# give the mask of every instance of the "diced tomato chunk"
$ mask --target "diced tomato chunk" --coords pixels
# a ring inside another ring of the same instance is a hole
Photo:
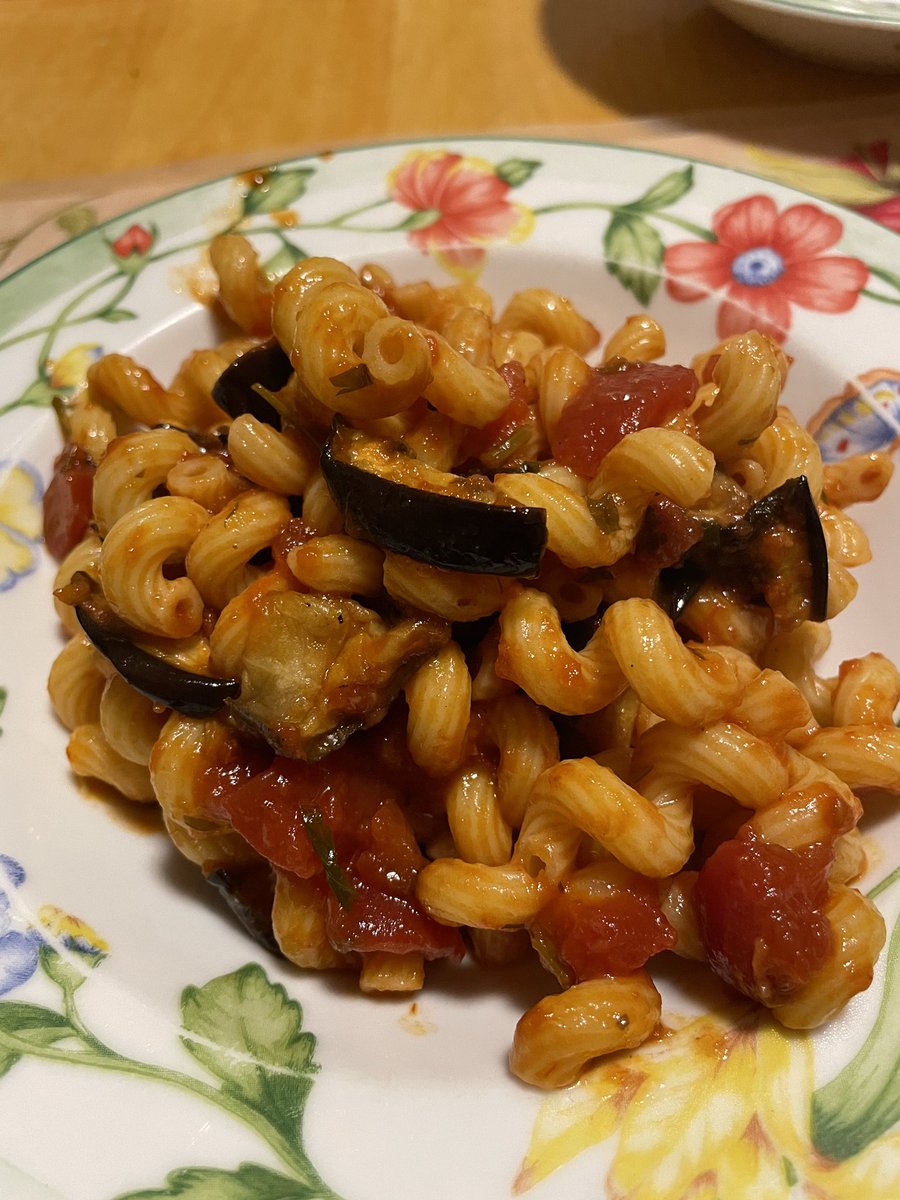
[[[43,535],[49,553],[59,561],[63,558],[85,537],[92,515],[92,493],[95,465],[89,455],[79,447],[69,443],[56,459],[53,474],[43,497]]]
[[[828,895],[826,876],[831,856],[827,853],[800,853],[748,836],[726,840],[700,868],[694,895],[700,936],[714,972],[742,993],[768,1006],[780,1004],[806,983],[827,958],[832,942],[831,929],[822,910]]]
[[[413,898],[385,894],[354,879],[355,893],[353,904],[344,909],[333,896],[329,896],[327,904],[326,929],[330,943],[340,952],[354,952],[421,953],[427,959],[449,957],[460,960],[465,952],[459,929],[439,924],[424,912]]]
[[[644,428],[662,425],[692,403],[698,386],[694,371],[682,366],[651,363],[629,363],[617,369],[606,367],[594,369],[587,383],[565,406],[552,436],[552,450],[557,460],[586,478],[594,477],[605,455],[627,434]]]
[[[425,863],[411,823],[399,801],[405,790],[399,780],[419,794],[428,789],[415,786],[404,761],[391,761],[391,735],[374,733],[356,738],[324,759],[314,763],[280,757],[246,777],[232,770],[232,780],[218,779],[208,788],[206,808],[210,816],[227,822],[259,853],[277,867],[303,878],[320,880],[326,903],[326,925],[330,941],[338,951],[406,953],[419,952],[427,958],[462,957],[464,948],[459,930],[438,924],[421,908],[415,895],[416,877]],[[329,870],[339,872],[350,898],[330,892],[325,881],[333,882],[322,856],[323,846],[312,844],[309,818],[317,829],[324,829],[333,844],[334,862]]]
[[[652,888],[637,880],[635,887],[618,889],[609,894],[590,899],[559,892],[541,911],[531,927],[532,938],[546,954],[548,948],[558,964],[570,973],[573,981],[581,981],[605,975],[627,974],[641,968],[651,956],[675,945],[676,935],[662,913],[657,896]]]

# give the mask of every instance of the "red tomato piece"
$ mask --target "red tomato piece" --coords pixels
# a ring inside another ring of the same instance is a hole
[[[220,799],[221,814],[250,845],[277,866],[307,879],[322,870],[322,864],[308,837],[304,813],[320,812],[333,838],[339,861],[344,863],[358,850],[361,831],[366,830],[375,811],[388,796],[386,787],[368,774],[362,775],[355,756],[346,747],[320,762],[312,763],[279,757],[267,768],[232,790],[223,793]]]
[[[321,879],[326,902],[328,936],[336,949],[363,953],[379,950],[394,953],[420,952],[427,958],[463,956],[464,948],[459,930],[438,924],[422,910],[415,896],[416,876],[425,863],[411,824],[397,798],[402,794],[389,770],[379,770],[379,756],[388,757],[381,738],[362,736],[315,764],[276,756],[271,764],[247,777],[220,781],[208,791],[208,813],[226,821],[259,853],[275,865],[304,879]],[[337,895],[325,891],[326,870],[321,854],[322,846],[314,847],[306,817],[312,814],[333,842],[336,865],[351,891],[350,905],[343,908]]]
[[[330,943],[340,952],[422,953],[427,960],[446,957],[461,960],[464,954],[464,946],[459,929],[441,925],[424,913],[413,898],[385,894],[354,879],[355,893],[353,904],[344,909],[332,895],[327,900],[326,930]]]
[[[740,992],[767,1006],[778,1005],[803,986],[826,960],[832,944],[831,930],[822,908],[827,898],[826,876],[830,855],[797,852],[753,838],[733,838],[720,845],[699,871],[694,895],[700,936],[714,972]]]
[[[69,444],[54,462],[54,472],[43,497],[43,535],[49,553],[59,561],[85,537],[92,515],[92,491],[95,466],[91,458],[79,447]]]
[[[595,368],[586,385],[568,402],[559,418],[552,440],[553,453],[556,459],[582,476],[593,477],[607,453],[626,435],[637,430],[661,425],[692,403],[698,386],[694,371],[683,366],[648,363],[629,363],[619,369]]]
[[[578,981],[609,975],[627,974],[641,968],[651,956],[674,945],[677,937],[661,911],[657,897],[651,888],[639,885],[634,889],[621,889],[595,899],[576,898],[560,891],[541,911],[532,926],[531,932],[539,945],[550,943],[558,962]]]

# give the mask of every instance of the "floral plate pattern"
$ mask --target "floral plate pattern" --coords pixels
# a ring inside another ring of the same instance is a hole
[[[606,332],[632,312],[648,307],[668,331],[670,360],[683,360],[739,328],[762,327],[795,359],[785,399],[815,431],[827,459],[896,445],[900,436],[900,238],[866,218],[750,176],[656,154],[558,142],[469,139],[348,151],[284,163],[189,190],[83,234],[0,284],[0,1025],[0,1194],[13,1200],[332,1198],[367,1200],[470,1196],[491,1200],[529,1193],[542,1200],[738,1200],[742,1197],[895,1200],[900,1193],[900,1083],[894,1081],[900,934],[894,933],[873,988],[813,1038],[784,1034],[678,966],[662,966],[666,1035],[555,1096],[534,1094],[507,1075],[504,1058],[516,1016],[544,987],[529,967],[498,975],[437,965],[419,999],[363,1000],[345,980],[306,975],[250,946],[150,819],[76,785],[65,769],[65,737],[48,708],[44,679],[59,645],[49,596],[52,571],[40,539],[40,499],[58,444],[52,400],[77,390],[92,359],[113,349],[130,352],[165,377],[190,349],[216,340],[205,245],[216,232],[238,229],[252,237],[273,276],[309,253],[383,263],[401,278],[477,279],[500,300],[520,286],[543,285],[565,292]],[[895,611],[894,494],[861,514],[876,555],[849,615],[835,625],[834,660],[878,648],[900,659]],[[875,803],[868,827],[870,874],[863,882],[894,929],[900,907],[900,828],[888,801]]]

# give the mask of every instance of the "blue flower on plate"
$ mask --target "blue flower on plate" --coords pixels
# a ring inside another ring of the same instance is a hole
[[[0,853],[0,995],[7,993],[27,982],[37,969],[42,938],[33,927],[23,932],[13,928],[11,892],[24,881],[25,871],[15,859]]]

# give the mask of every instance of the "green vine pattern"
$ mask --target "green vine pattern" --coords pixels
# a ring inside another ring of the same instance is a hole
[[[293,208],[307,193],[319,170],[315,165],[285,165],[242,176],[240,204],[217,232],[274,237],[276,247],[263,264],[264,272],[275,279],[307,255],[298,239],[308,232],[326,230],[377,235],[403,233],[419,248],[432,252],[453,251],[453,239],[447,231],[438,188],[431,201],[387,187],[387,193],[323,221],[301,219]],[[495,199],[496,206],[519,207],[531,222],[580,211],[600,213],[608,217],[601,237],[606,269],[644,308],[650,305],[664,277],[666,246],[658,226],[675,228],[702,242],[716,244],[718,235],[671,210],[695,187],[694,167],[691,163],[670,171],[634,200],[621,204],[589,199],[530,207],[509,203],[505,195],[523,188],[543,165],[539,160],[512,158],[484,166],[482,171],[503,194]],[[62,333],[96,322],[114,324],[137,319],[126,303],[138,279],[149,266],[208,245],[210,236],[162,246],[157,226],[135,224],[116,238],[104,237],[110,268],[85,286],[47,323],[29,327],[0,341],[0,352],[30,340],[38,342],[34,376],[21,393],[0,405],[0,415],[24,406],[44,407],[77,389],[76,381],[54,379],[54,363]],[[860,263],[860,269],[882,286],[877,289],[859,287],[857,294],[882,303],[900,306],[900,276],[880,266]],[[477,226],[480,215],[476,208],[469,214],[470,232],[462,238],[471,247],[483,245],[493,237],[512,235],[507,227],[504,234],[491,233],[487,224],[481,237]],[[453,160],[444,177],[457,166],[458,155],[438,151],[421,153],[420,157]],[[402,209],[399,219],[382,223],[376,216],[385,209],[393,213],[399,205]]]

